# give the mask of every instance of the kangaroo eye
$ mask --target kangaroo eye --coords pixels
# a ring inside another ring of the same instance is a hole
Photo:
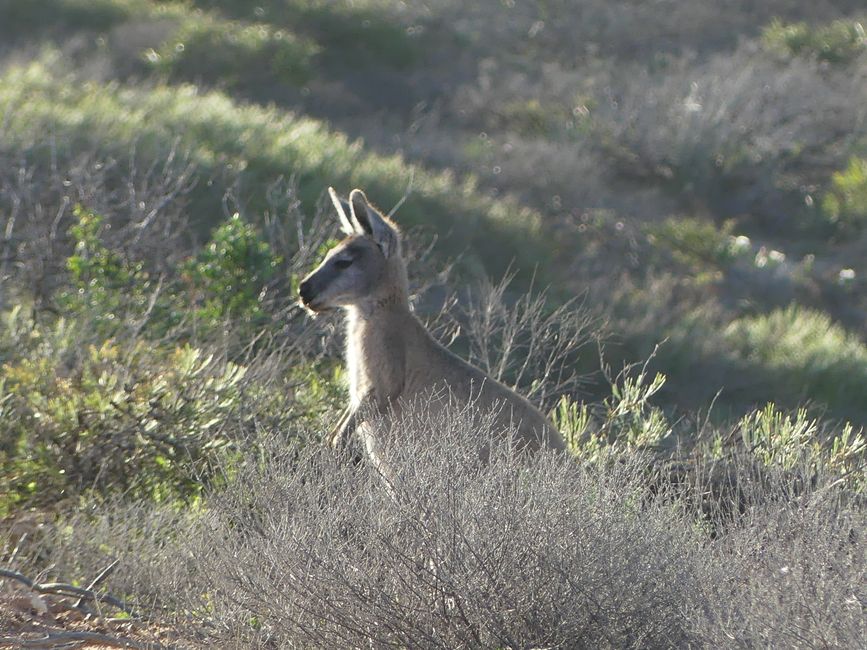
[[[335,261],[335,265],[338,269],[342,270],[348,268],[352,263],[352,259],[340,259]]]

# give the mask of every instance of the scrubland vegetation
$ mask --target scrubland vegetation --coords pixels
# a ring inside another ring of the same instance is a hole
[[[7,574],[0,592],[0,639],[7,643],[86,630],[135,643],[185,647],[859,647],[867,634],[867,549],[864,495],[867,488],[867,181],[865,12],[858,2],[510,1],[407,3],[390,0],[0,1],[0,567],[44,583],[89,587],[100,597],[39,596]],[[542,405],[568,439],[570,455],[526,458],[495,442],[489,465],[479,467],[468,412],[433,418],[420,406],[386,449],[397,480],[386,490],[374,469],[328,452],[319,444],[346,399],[338,318],[309,319],[295,304],[298,283],[338,235],[323,189],[363,187],[407,232],[414,306],[440,341]]]

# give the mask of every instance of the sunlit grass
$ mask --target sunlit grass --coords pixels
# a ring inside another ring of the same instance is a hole
[[[260,208],[266,186],[281,177],[294,177],[302,203],[310,211],[329,184],[345,192],[355,186],[365,188],[372,200],[388,211],[409,191],[397,217],[403,226],[423,225],[442,236],[439,250],[449,256],[467,252],[466,264],[499,276],[514,262],[520,277],[528,278],[537,266],[544,272],[546,262],[539,231],[539,216],[509,200],[492,200],[478,191],[473,177],[458,178],[450,172],[436,173],[408,165],[400,155],[385,156],[366,152],[361,141],[352,141],[318,121],[274,108],[240,104],[221,92],[204,92],[193,86],[157,85],[147,88],[85,82],[63,68],[58,55],[49,51],[40,62],[9,69],[0,80],[0,113],[5,126],[2,137],[9,145],[30,148],[46,143],[46,134],[51,134],[53,146],[68,153],[97,148],[125,158],[134,144],[139,155],[152,159],[176,145],[190,152],[191,158],[203,171],[211,173],[241,173],[251,211]],[[201,214],[220,209],[213,197],[193,207]]]
[[[794,305],[762,315],[740,318],[725,328],[724,339],[737,356],[773,372],[776,390],[783,394],[795,395],[816,400],[828,406],[843,408],[862,408],[867,401],[867,346],[859,339],[831,320],[827,314]]]

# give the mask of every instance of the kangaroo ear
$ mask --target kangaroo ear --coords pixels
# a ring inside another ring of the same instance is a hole
[[[352,209],[348,201],[339,197],[333,187],[329,187],[328,192],[340,220],[341,226],[341,231],[346,235],[360,234],[363,231],[356,225],[351,217]]]
[[[371,236],[381,249],[386,258],[398,252],[399,244],[399,233],[396,227],[388,218],[383,216],[377,209],[370,205],[364,193],[359,189],[354,189],[350,194],[349,202],[351,207],[352,220],[359,225],[363,232]]]

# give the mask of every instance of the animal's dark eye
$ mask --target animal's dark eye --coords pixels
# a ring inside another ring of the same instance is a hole
[[[335,261],[335,265],[337,268],[342,270],[348,268],[352,263],[352,259],[340,259]]]

